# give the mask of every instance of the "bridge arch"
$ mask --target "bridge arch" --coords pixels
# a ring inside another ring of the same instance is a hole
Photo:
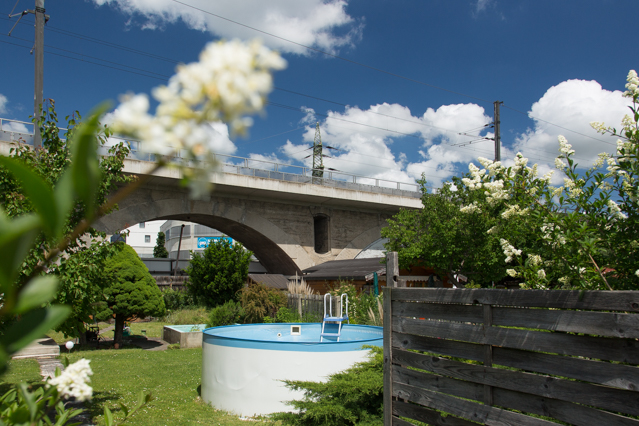
[[[300,264],[304,268],[315,264],[295,238],[262,216],[241,205],[230,205],[215,199],[208,201],[193,201],[182,197],[151,200],[145,199],[147,195],[143,190],[121,204],[119,209],[102,218],[94,224],[96,228],[110,234],[118,232],[137,223],[155,220],[176,220],[192,222],[216,229],[239,241],[246,247],[251,250],[268,272],[288,275],[301,274]]]

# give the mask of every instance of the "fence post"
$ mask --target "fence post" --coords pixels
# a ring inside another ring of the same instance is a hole
[[[393,385],[392,368],[392,314],[391,309],[392,305],[391,300],[393,288],[387,285],[383,292],[383,340],[384,380],[383,398],[384,408],[384,426],[392,426],[393,421],[392,418]]]
[[[397,287],[398,285],[399,270],[398,265],[398,252],[388,252],[386,258],[386,287]]]
[[[483,327],[484,337],[486,338],[489,330],[492,325],[492,308],[490,304],[483,304]],[[492,345],[486,344],[484,347],[484,366],[488,367],[492,367]],[[484,405],[493,405],[493,396],[492,387],[488,385],[484,385]]]

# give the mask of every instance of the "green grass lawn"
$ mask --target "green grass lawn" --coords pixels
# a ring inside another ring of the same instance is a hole
[[[134,405],[141,390],[152,393],[154,399],[124,424],[129,425],[149,426],[180,425],[222,425],[239,426],[248,424],[236,416],[214,408],[202,400],[199,395],[201,376],[202,352],[200,348],[162,351],[147,351],[139,349],[72,351],[68,357],[71,363],[82,358],[91,359],[93,396],[92,401],[87,403],[87,407],[96,425],[104,425],[103,409],[105,405],[111,409],[117,420],[121,420],[123,416],[118,401],[130,408]],[[34,360],[11,360],[7,371],[0,380],[0,390],[2,394],[8,390],[10,385],[21,382],[32,384],[41,383],[38,363]],[[279,422],[260,421],[251,423],[279,426]]]
[[[163,351],[146,351],[139,349],[115,350],[89,351],[72,353],[69,357],[71,362],[83,357],[91,360],[91,367],[94,373],[91,381],[94,391],[94,399],[87,405],[97,425],[103,425],[103,408],[105,404],[114,412],[115,417],[123,417],[117,402],[121,402],[130,407],[135,403],[139,391],[151,392],[154,399],[125,424],[150,426],[203,424],[210,425],[247,425],[237,417],[216,409],[202,401],[199,395],[202,353],[201,349],[187,349]],[[271,422],[263,422],[267,424],[276,424]]]

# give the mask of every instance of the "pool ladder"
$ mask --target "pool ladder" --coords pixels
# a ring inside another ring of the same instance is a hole
[[[332,341],[339,341],[341,333],[342,323],[346,320],[349,324],[348,309],[348,295],[345,293],[341,295],[340,302],[340,309],[339,316],[333,316],[332,303],[332,296],[327,293],[324,297],[324,314],[322,324],[322,328],[320,336],[320,342],[322,342],[324,338],[330,339]],[[328,313],[327,310],[327,296],[328,298]]]

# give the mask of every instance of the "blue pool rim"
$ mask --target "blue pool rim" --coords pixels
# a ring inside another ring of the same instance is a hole
[[[260,340],[224,335],[224,336],[213,334],[217,331],[227,331],[232,328],[240,330],[247,327],[254,328],[270,328],[278,325],[282,326],[283,330],[290,330],[290,325],[301,325],[302,327],[311,325],[321,327],[321,323],[265,323],[263,324],[241,324],[226,326],[208,328],[204,330],[202,334],[203,340],[203,345],[208,344],[228,347],[264,350],[290,351],[305,352],[332,352],[353,351],[362,350],[362,345],[378,346],[382,346],[383,342],[382,327],[364,325],[346,324],[343,327],[350,329],[361,329],[369,332],[374,331],[380,333],[379,337],[345,341],[340,342],[332,341],[319,342],[319,331],[317,334],[318,342],[298,342],[267,340]]]

